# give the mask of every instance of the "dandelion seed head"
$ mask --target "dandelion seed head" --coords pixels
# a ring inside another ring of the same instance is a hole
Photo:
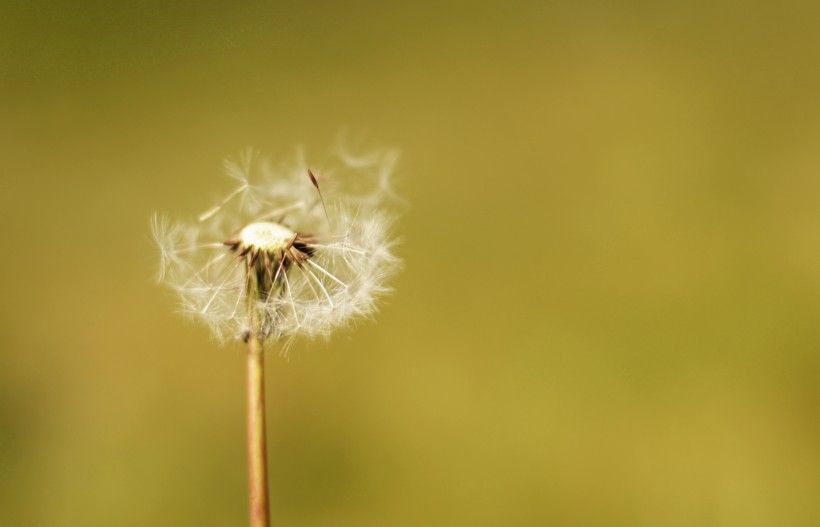
[[[272,166],[249,150],[225,164],[228,176],[238,184],[223,199],[197,216],[199,221],[174,223],[164,217],[154,216],[151,227],[160,252],[159,280],[177,292],[182,313],[206,323],[218,339],[243,338],[252,333],[262,339],[274,340],[298,337],[326,337],[334,330],[375,314],[379,300],[391,291],[389,282],[401,264],[393,252],[395,241],[389,233],[393,219],[389,206],[395,193],[385,182],[395,163],[394,155],[350,159],[340,155],[335,165],[324,166],[322,170],[309,171],[301,153],[295,163]]]

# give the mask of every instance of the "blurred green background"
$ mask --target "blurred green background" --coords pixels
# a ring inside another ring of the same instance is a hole
[[[153,283],[158,257],[148,234],[152,211],[195,215],[229,187],[220,170],[222,158],[252,144],[276,160],[304,143],[308,156],[323,154],[342,130],[367,145],[402,148],[397,184],[413,206],[398,225],[406,267],[379,319],[324,343],[297,343],[290,361],[270,356],[268,386],[272,511],[275,526],[820,526],[820,6],[815,2],[519,2],[385,3],[4,2],[0,12],[0,232],[5,252],[0,262],[0,526],[223,526],[246,524],[243,347],[217,346],[205,329],[176,316],[173,296]]]

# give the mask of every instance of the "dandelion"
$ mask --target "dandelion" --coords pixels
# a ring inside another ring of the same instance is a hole
[[[389,292],[388,281],[400,265],[392,250],[395,243],[388,233],[392,218],[384,206],[395,197],[388,178],[396,159],[392,152],[357,158],[341,152],[337,168],[324,167],[318,176],[302,161],[272,168],[249,149],[236,158],[225,161],[226,174],[237,183],[233,190],[189,224],[180,224],[155,216],[151,226],[160,251],[159,280],[177,292],[182,312],[207,324],[219,340],[238,339],[247,343],[249,472],[251,527],[268,526],[264,409],[264,348],[278,342],[286,355],[295,337],[328,337],[333,330],[374,314],[379,299]]]

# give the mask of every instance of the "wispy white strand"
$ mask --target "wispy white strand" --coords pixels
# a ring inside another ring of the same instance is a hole
[[[389,234],[392,216],[384,209],[396,200],[389,179],[395,164],[396,153],[356,157],[344,153],[341,165],[313,167],[326,201],[330,222],[326,218],[315,189],[308,178],[304,159],[272,169],[252,151],[246,151],[225,164],[227,174],[239,184],[217,205],[207,211],[207,217],[189,224],[175,224],[160,216],[152,217],[151,228],[160,250],[160,267],[158,278],[178,293],[181,312],[208,324],[219,340],[240,338],[250,330],[253,319],[246,306],[250,305],[264,316],[264,333],[273,339],[288,339],[288,347],[294,337],[326,337],[335,329],[373,315],[381,298],[391,290],[388,283],[401,264],[393,253],[394,241]],[[224,259],[230,249],[221,242],[234,238],[245,225],[265,219],[279,220],[284,215],[280,222],[294,232],[316,241],[313,254],[302,265],[281,266],[279,261],[272,262],[274,274],[273,286],[266,299],[249,304],[242,301],[248,293],[245,267],[233,258]],[[227,251],[220,256],[213,253],[221,246]]]

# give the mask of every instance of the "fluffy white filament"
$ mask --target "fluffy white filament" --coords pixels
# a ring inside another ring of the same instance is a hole
[[[332,330],[373,314],[378,300],[390,290],[388,281],[401,264],[392,252],[394,242],[387,233],[393,219],[384,206],[394,195],[387,181],[396,158],[393,153],[379,154],[357,159],[347,155],[338,155],[338,166],[313,168],[328,207],[326,217],[316,189],[308,178],[306,165],[300,162],[275,168],[259,161],[251,150],[226,163],[226,172],[238,184],[221,200],[198,216],[198,221],[187,224],[170,222],[167,218],[154,216],[152,223],[154,237],[161,251],[159,280],[178,292],[182,312],[208,323],[217,339],[242,338],[261,318],[263,325],[259,331],[268,339],[328,336]],[[303,265],[280,266],[274,261],[272,271],[281,274],[274,282],[282,285],[281,291],[262,300],[248,294],[245,263],[222,242],[238,237],[243,228],[255,222],[273,221],[302,236],[309,236],[314,253]]]

